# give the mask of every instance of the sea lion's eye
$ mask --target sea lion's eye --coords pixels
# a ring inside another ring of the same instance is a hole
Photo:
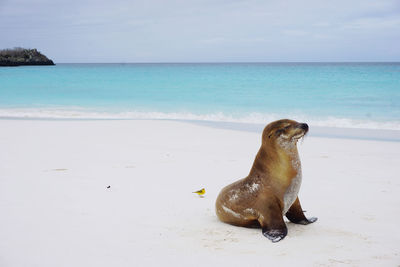
[[[280,136],[284,131],[283,129],[278,129],[275,133],[276,136]]]

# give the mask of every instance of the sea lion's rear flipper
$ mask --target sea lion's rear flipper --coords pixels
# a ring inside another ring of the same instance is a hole
[[[273,242],[277,242],[281,240],[286,236],[288,231],[282,215],[282,210],[279,205],[277,201],[271,201],[264,211],[265,212],[261,211],[258,220],[262,228],[262,234]]]
[[[316,217],[307,218],[304,214],[301,206],[299,200],[298,196],[295,201],[290,208],[286,214],[286,217],[292,222],[297,224],[301,224],[306,225],[314,222],[318,220],[317,219]]]

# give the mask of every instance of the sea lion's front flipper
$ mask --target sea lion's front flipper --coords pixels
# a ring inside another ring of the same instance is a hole
[[[286,226],[282,229],[272,229],[262,228],[262,231],[263,235],[273,242],[277,242],[283,239],[287,234],[287,230]]]
[[[258,220],[262,228],[262,234],[273,242],[277,242],[281,240],[286,236],[288,231],[282,215],[282,210],[279,206],[277,201],[271,201],[265,211],[261,211]]]
[[[298,224],[306,225],[314,222],[318,220],[317,219],[316,217],[306,218],[301,207],[298,196],[295,201],[290,208],[286,214],[286,217],[292,222]]]

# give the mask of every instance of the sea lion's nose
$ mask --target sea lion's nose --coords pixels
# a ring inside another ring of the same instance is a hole
[[[304,129],[302,130],[308,131],[309,127],[306,123],[301,123],[299,126],[299,128]]]

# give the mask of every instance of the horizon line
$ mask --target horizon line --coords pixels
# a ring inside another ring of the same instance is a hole
[[[379,63],[400,63],[400,61],[231,61],[222,61],[198,62],[194,61],[182,62],[172,62],[174,61],[169,62],[165,61],[166,62],[160,61],[162,62],[55,62],[55,64],[300,64],[327,64],[327,63],[331,64],[354,63],[358,64]]]

